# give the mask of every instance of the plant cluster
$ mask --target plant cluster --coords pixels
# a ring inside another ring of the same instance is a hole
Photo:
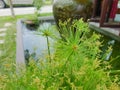
[[[62,38],[56,38],[55,36],[55,47],[54,49],[55,51],[53,55],[51,55],[51,62],[42,60],[37,61],[36,63],[33,59],[29,62],[29,66],[27,67],[25,72],[24,72],[17,73],[13,71],[12,70],[10,75],[4,75],[0,74],[0,89],[3,90],[120,90],[120,88],[118,84],[119,83],[118,76],[113,76],[113,80],[111,80],[110,71],[110,66],[107,62],[103,62],[103,61],[100,55],[101,51],[100,48],[102,44],[99,40],[101,36],[95,33],[90,33],[90,30],[87,23],[84,23],[82,19],[75,21],[71,24],[67,23],[69,22],[60,23],[59,31],[63,33],[61,33]],[[43,32],[43,35],[47,38],[48,38],[50,34],[49,34],[48,30],[47,30]]]

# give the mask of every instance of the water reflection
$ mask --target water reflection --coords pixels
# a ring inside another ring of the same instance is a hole
[[[25,24],[23,25],[23,29],[22,31],[23,35],[24,51],[26,62],[28,63],[30,58],[31,58],[37,61],[38,60],[42,58],[46,57],[47,54],[48,56],[47,49],[47,44],[46,37],[45,37],[41,35],[37,35],[38,32],[40,34],[41,33],[40,30],[44,30],[47,29],[53,25],[55,24],[52,22],[53,23],[49,22],[42,22],[39,26],[39,31],[35,30],[31,30],[27,28]],[[50,45],[50,51],[53,52],[53,43],[54,41],[50,38],[49,37]]]

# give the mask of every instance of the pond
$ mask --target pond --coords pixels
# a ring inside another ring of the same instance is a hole
[[[30,29],[26,27],[28,26],[24,24],[23,27],[23,31],[22,29],[23,33],[22,31],[23,35],[23,43],[25,54],[31,55],[30,56],[35,60],[37,60],[42,57],[46,55],[47,53],[46,54],[47,50],[47,44],[46,37],[45,37],[41,35],[37,35],[38,33],[41,34],[43,33],[37,30],[30,30]],[[51,27],[51,26],[55,24],[51,22],[44,22],[39,24],[41,25],[39,26],[41,30],[47,29]],[[50,50],[53,51],[52,48],[53,41],[50,37],[49,39],[50,43]],[[27,59],[30,57],[27,57],[27,55],[25,55],[26,57],[24,58]]]
[[[18,30],[19,29],[17,32],[17,62],[19,63],[23,62],[21,63],[25,63],[27,61],[28,63],[29,59],[37,60],[35,61],[45,58],[48,54],[48,47],[47,40],[46,36],[41,35],[44,33],[41,31],[47,30],[51,30],[51,28],[53,33],[54,31],[54,34],[57,33],[56,28],[56,26],[53,18],[51,16],[51,19],[47,17],[47,20],[46,18],[42,18],[38,26],[37,27],[35,26],[34,28],[34,25],[26,24],[26,20],[20,20],[18,26],[19,26]],[[50,53],[53,53],[54,51],[53,47],[54,43],[54,40],[52,38],[48,37],[49,41]]]

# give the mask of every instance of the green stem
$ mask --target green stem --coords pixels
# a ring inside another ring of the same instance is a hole
[[[73,50],[68,57],[65,63],[65,66],[69,60],[70,56],[73,54]]]
[[[64,63],[62,71],[64,71],[65,67],[67,64],[69,60],[69,59],[73,53],[73,50],[68,57],[65,63]]]
[[[51,63],[51,57],[49,44],[49,40],[48,36],[46,36],[47,40],[47,45],[49,58],[49,59]]]

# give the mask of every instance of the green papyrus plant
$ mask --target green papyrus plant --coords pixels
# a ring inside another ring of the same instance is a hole
[[[64,30],[65,33],[63,35],[64,39],[60,38],[60,37],[55,39],[56,41],[54,54],[51,62],[44,62],[44,60],[39,60],[37,63],[33,60],[30,61],[26,71],[21,77],[15,73],[11,72],[12,74],[6,75],[8,74],[2,75],[0,73],[0,89],[3,90],[120,90],[120,88],[117,82],[119,82],[118,77],[118,76],[112,77],[115,78],[112,82],[109,74],[109,70],[105,69],[109,68],[109,64],[106,66],[101,66],[103,63],[101,59],[99,58],[100,56],[100,48],[101,44],[99,41],[100,37],[101,36],[95,33],[90,33],[90,30],[87,23],[84,23],[81,18],[80,20],[76,21],[74,21],[69,27],[67,23],[67,22],[59,24],[61,25],[60,30]],[[43,33],[43,35],[47,36],[51,35],[46,31],[44,31],[48,33]]]

